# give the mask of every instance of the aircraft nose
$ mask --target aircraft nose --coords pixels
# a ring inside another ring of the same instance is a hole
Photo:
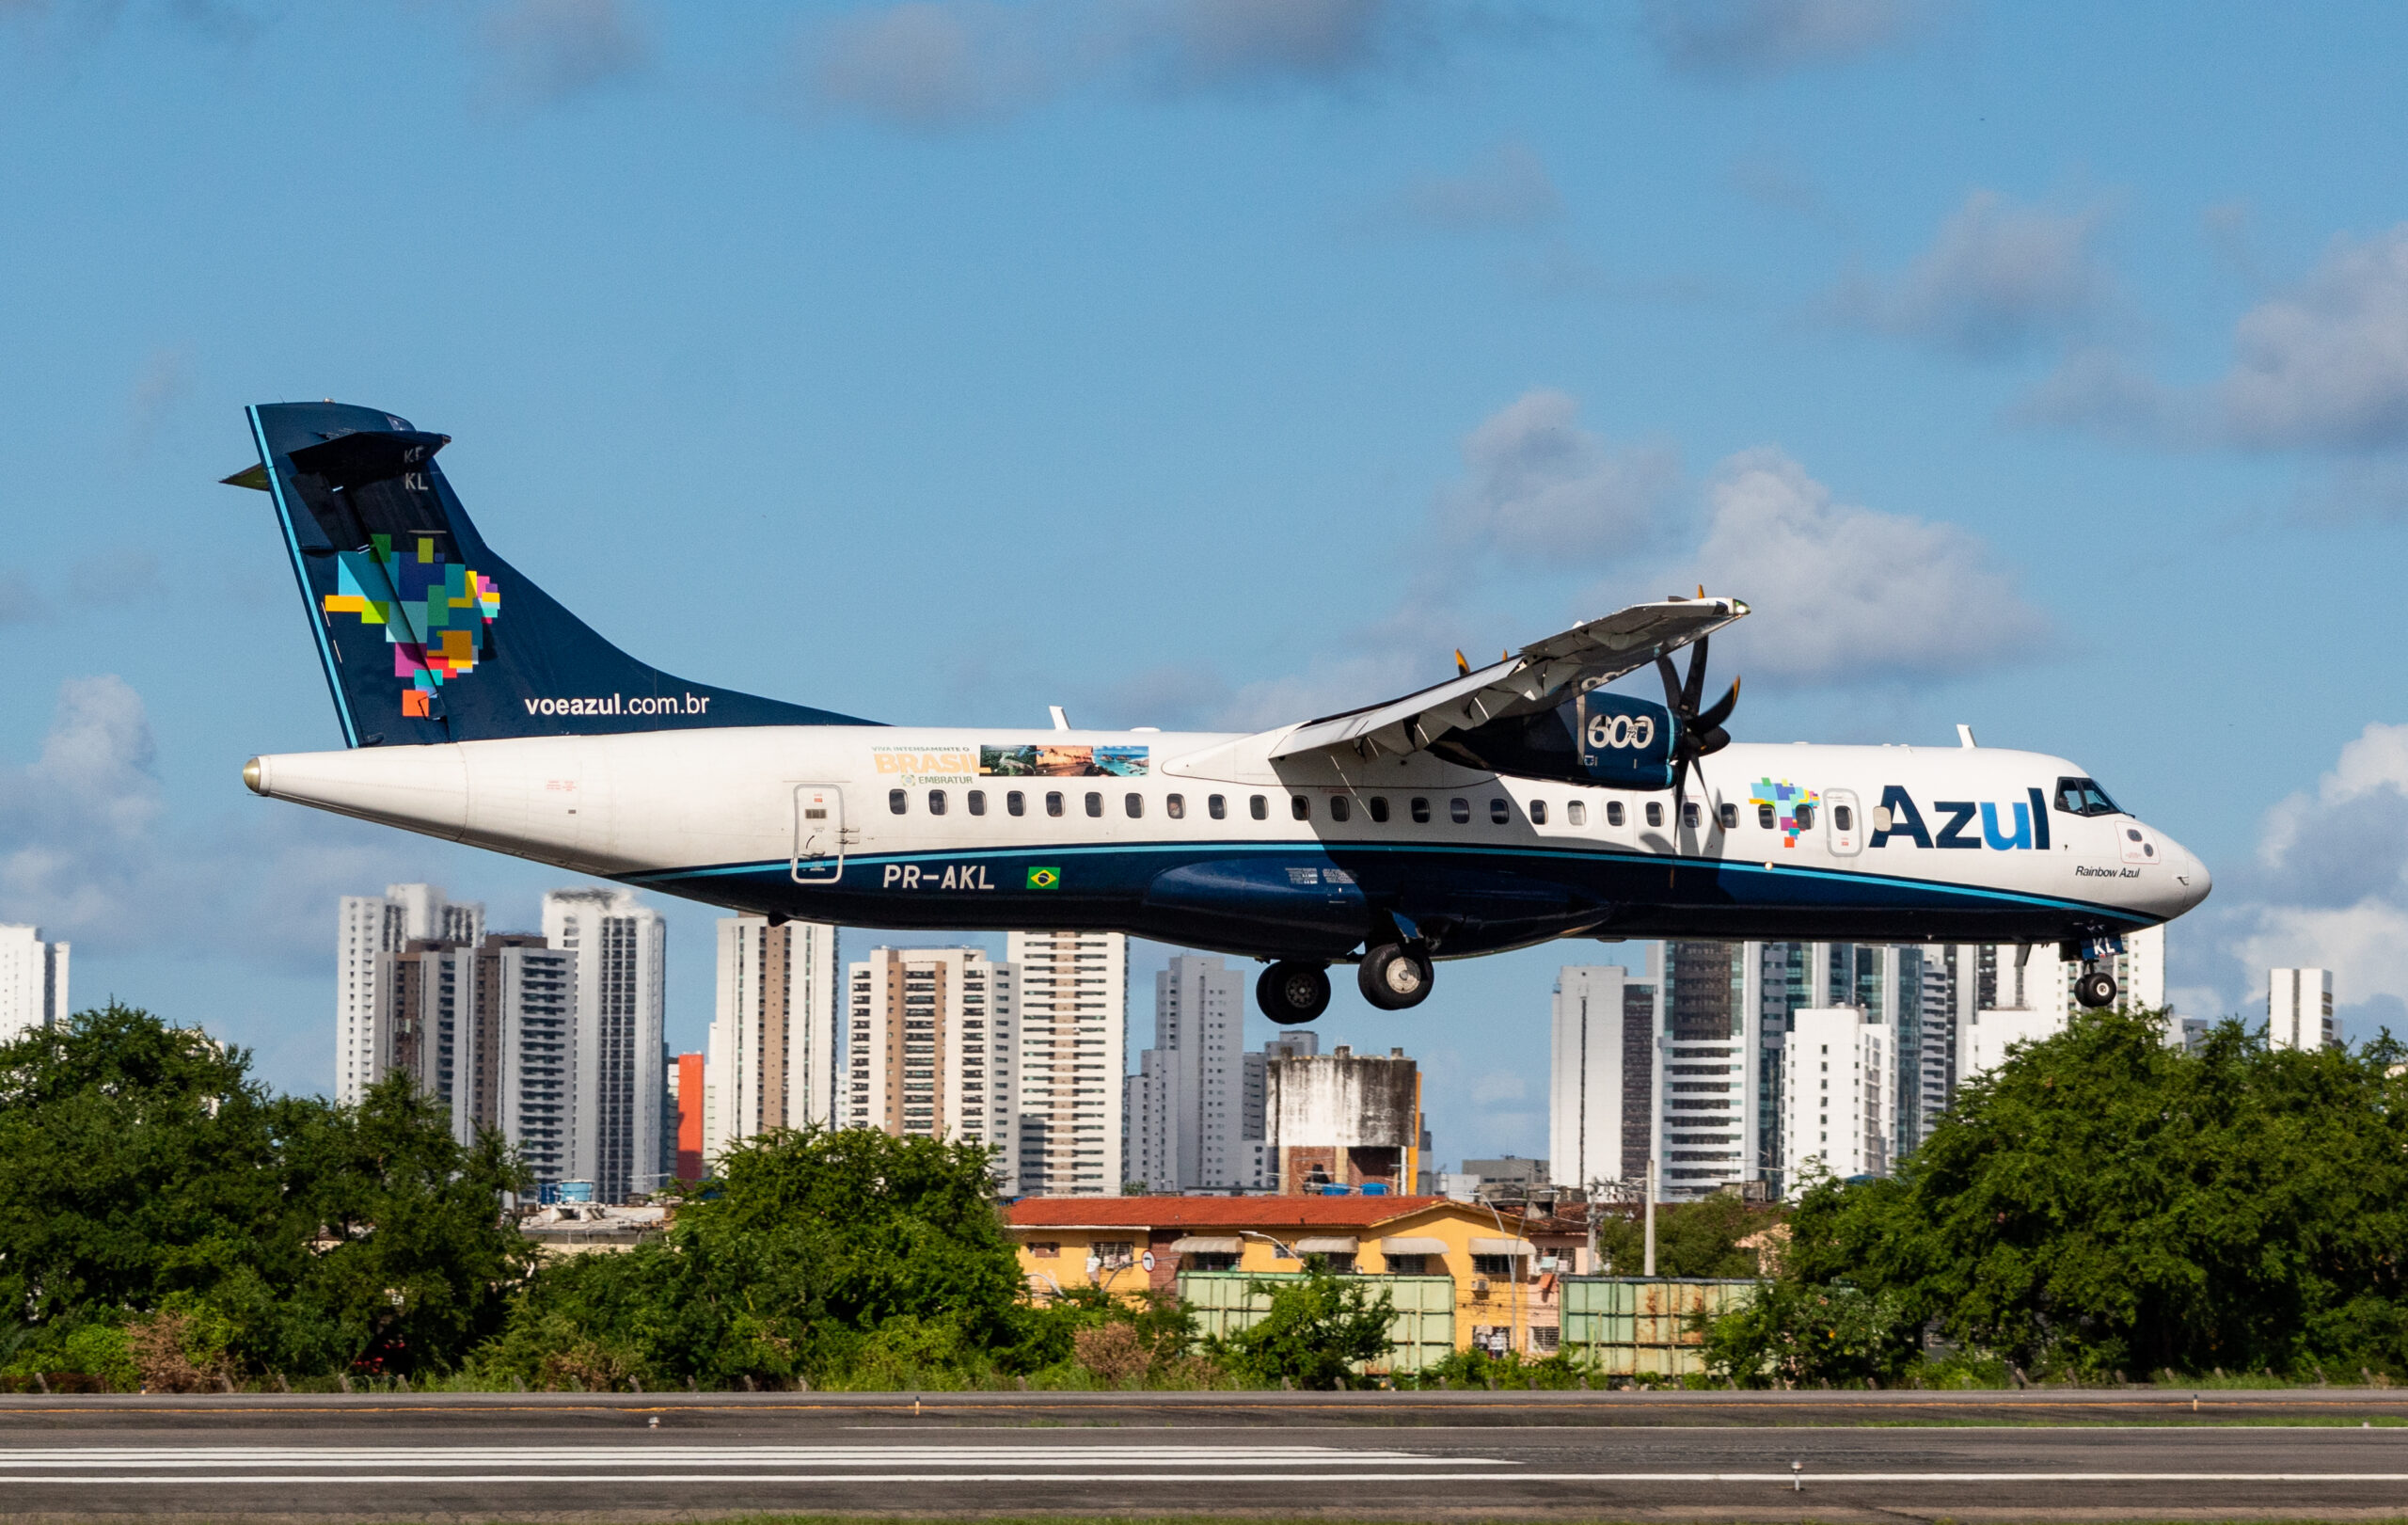
[[[2156,839],[2166,858],[2171,879],[2172,898],[2176,903],[2169,914],[2180,914],[2202,903],[2212,888],[2211,874],[2201,859],[2162,833],[2155,833]]]

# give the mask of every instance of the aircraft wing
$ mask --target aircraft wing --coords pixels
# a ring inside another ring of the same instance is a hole
[[[1275,758],[1341,749],[1361,760],[1420,750],[1451,732],[1472,729],[1498,717],[1528,714],[1552,707],[1575,693],[1629,673],[1748,614],[1748,606],[1737,598],[1677,598],[1635,605],[1529,645],[1496,664],[1392,701],[1309,722],[1291,732],[1271,755]]]

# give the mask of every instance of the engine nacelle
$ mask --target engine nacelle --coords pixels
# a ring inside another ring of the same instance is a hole
[[[1658,790],[1671,787],[1677,723],[1665,706],[1598,689],[1539,714],[1500,719],[1434,743],[1431,752],[1465,765],[1517,776],[1637,790]]]

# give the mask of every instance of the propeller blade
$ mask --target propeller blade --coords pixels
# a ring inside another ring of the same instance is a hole
[[[1739,682],[1735,677],[1726,694],[1711,707],[1696,716],[1693,723],[1700,732],[1709,732],[1720,728],[1735,708],[1740,686]]]
[[[1708,655],[1709,637],[1701,636],[1695,643],[1683,693],[1684,704],[1681,713],[1685,721],[1694,719],[1702,697]]]
[[[1696,735],[1695,754],[1700,757],[1715,754],[1729,744],[1732,739],[1728,732],[1718,726]]]
[[[1665,690],[1667,707],[1677,719],[1682,713],[1682,691],[1677,672],[1668,655],[1658,655],[1655,660]]]
[[[1676,755],[1673,786],[1675,804],[1673,826],[1675,834],[1686,826],[1686,781],[1692,761],[1687,750],[1683,747]]]

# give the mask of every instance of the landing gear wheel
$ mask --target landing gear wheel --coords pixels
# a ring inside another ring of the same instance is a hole
[[[2102,971],[2094,970],[2083,974],[2076,982],[2075,993],[2078,1003],[2087,1009],[2097,1009],[2112,1006],[2119,992],[2118,984],[2112,976]]]
[[[1324,966],[1295,961],[1283,961],[1270,965],[1259,978],[1256,993],[1259,1006],[1271,1022],[1284,1025],[1308,1023],[1323,1014],[1330,1000],[1331,985]]]
[[[1418,1005],[1427,997],[1434,986],[1434,973],[1427,955],[1399,944],[1386,944],[1368,950],[1358,966],[1358,984],[1365,1000],[1379,1010],[1402,1010]]]

